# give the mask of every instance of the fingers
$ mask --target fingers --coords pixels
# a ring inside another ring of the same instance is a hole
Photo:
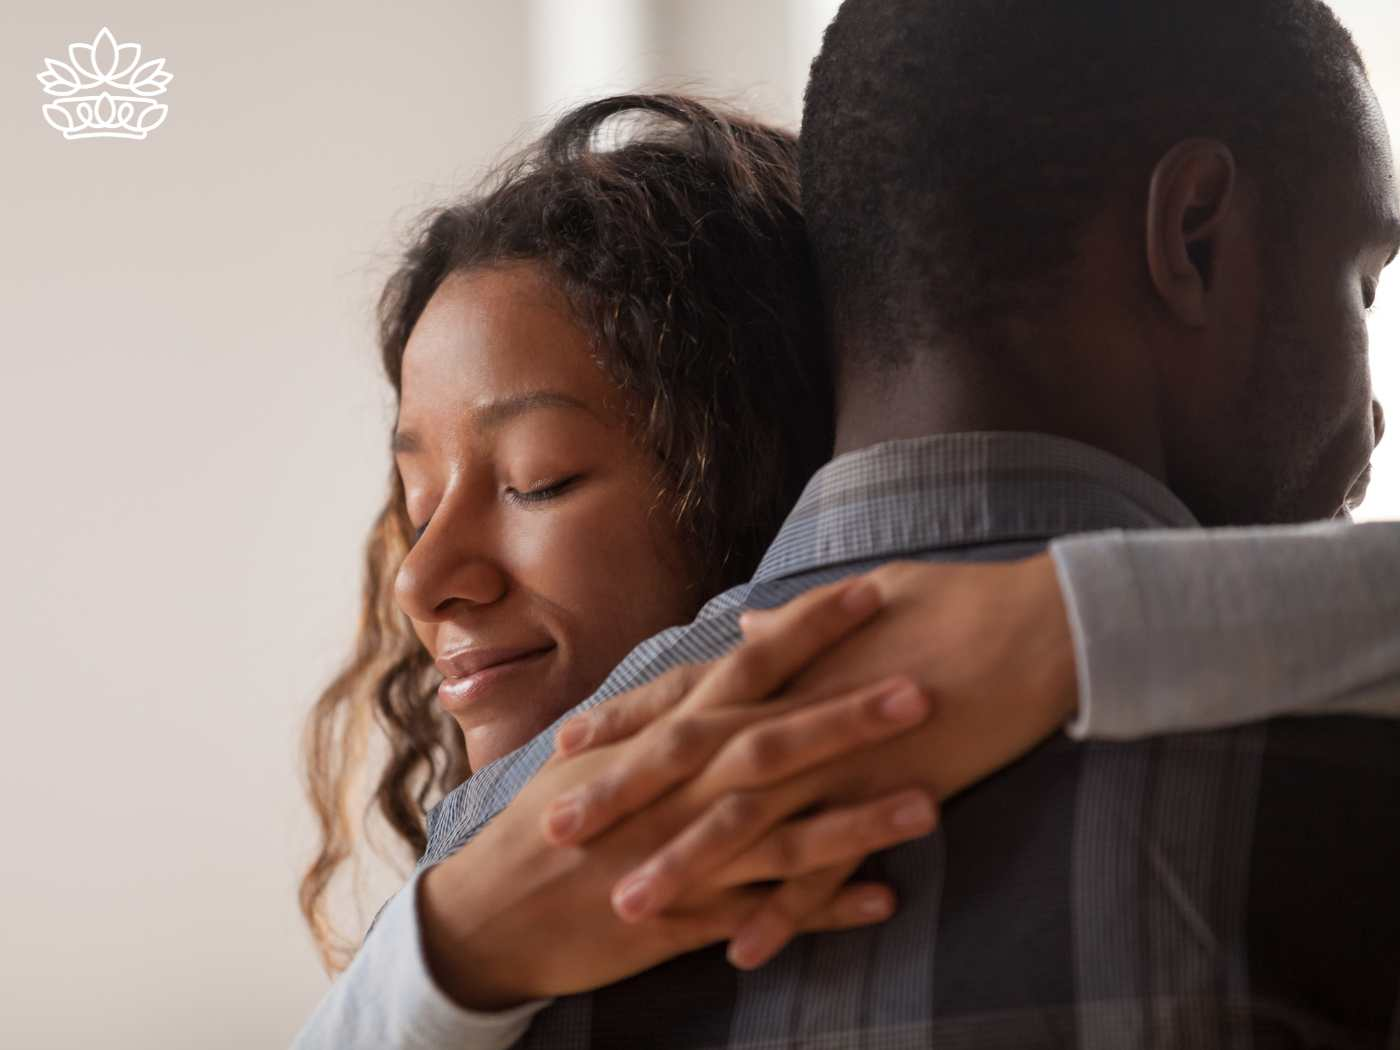
[[[857,864],[868,855],[930,833],[937,824],[937,808],[931,796],[922,789],[906,789],[873,801],[831,809],[810,817],[782,824],[711,878],[714,885],[726,887],[762,881],[795,878],[838,864]]]
[[[741,646],[722,659],[699,665],[686,665],[669,672],[659,680],[570,719],[558,732],[555,743],[560,753],[568,754],[622,740],[676,705],[699,681],[709,682],[697,704],[752,702],[764,698],[826,648],[874,614],[880,606],[880,591],[867,579],[856,577],[809,590],[776,610],[749,610],[739,617],[742,625],[751,615],[775,616],[781,612],[781,631],[770,632],[764,646]]]
[[[727,707],[676,713],[646,729],[603,773],[552,801],[544,813],[546,838],[559,845],[582,843],[647,805],[714,760],[714,767],[703,774],[715,797],[738,788],[772,784],[841,755],[889,737],[921,721],[928,713],[928,702],[909,680],[895,677],[810,706],[800,698],[789,699],[787,707]]]
[[[611,699],[566,721],[555,734],[556,753],[565,756],[630,737],[678,704],[714,663],[686,664],[674,668],[650,682]]]
[[[625,921],[637,922],[661,911],[691,888],[706,882],[721,887],[802,876],[834,864],[859,861],[871,853],[930,833],[937,822],[937,808],[931,796],[922,789],[906,789],[873,801],[831,809],[803,819],[787,822],[764,836],[761,832],[801,805],[800,796],[771,792],[736,792],[724,798],[667,845],[617,882],[612,897],[614,910]]]
[[[896,895],[890,887],[882,883],[860,882],[841,887],[834,898],[811,913],[798,923],[798,932],[832,931],[859,927],[884,921],[893,915],[897,905]],[[754,920],[760,913],[756,912],[751,915],[750,921]]]
[[[615,762],[587,782],[574,787],[549,803],[543,814],[545,838],[558,845],[581,844],[653,802],[673,786],[699,771],[739,727],[761,715],[747,707],[676,716],[656,723],[637,735],[636,740],[623,746]]]
[[[731,964],[741,969],[753,969],[771,960],[797,933],[849,929],[884,921],[894,912],[894,895],[888,887],[875,883],[843,885],[858,866],[859,860],[832,867],[786,883],[774,891],[762,905],[754,910],[730,940],[727,956]]]
[[[780,608],[784,630],[773,633],[760,650],[745,652],[745,644],[726,657],[703,664],[689,664],[674,668],[658,679],[565,722],[554,737],[554,748],[565,756],[625,739],[676,706],[698,684],[718,673],[697,703],[740,703],[763,699],[825,649],[870,618],[882,603],[879,588],[861,576],[810,589]],[[768,616],[773,610],[752,609],[738,619],[761,612]]]
[[[776,783],[873,743],[884,740],[922,722],[929,714],[930,702],[913,681],[901,676],[895,676],[818,703],[799,706],[790,713],[762,720],[739,732],[723,746],[706,771],[704,778],[718,786],[745,788]]]
[[[862,609],[868,604],[872,613],[882,604],[881,592],[869,573],[842,579],[833,584],[806,592],[796,599],[775,607],[746,609],[738,618],[739,627],[747,641],[775,634],[789,634],[801,629],[804,619],[812,615],[814,609],[803,603],[803,599],[820,592],[824,601],[828,596],[854,604],[854,609]]]
[[[860,862],[852,862],[790,881],[773,891],[750,888],[731,890],[700,907],[688,911],[674,910],[652,918],[639,929],[639,936],[660,936],[672,957],[728,939],[732,942],[728,954],[731,964],[749,970],[773,958],[796,933],[845,930],[885,921],[895,912],[895,895],[887,885],[865,882],[843,885]]]
[[[792,630],[773,632],[760,641],[746,642],[702,671],[672,671],[656,684],[599,706],[565,724],[556,738],[556,746],[572,753],[635,733],[635,764],[625,762],[600,781],[584,785],[552,802],[543,816],[545,837],[559,845],[580,843],[651,802],[701,768],[738,725],[731,718],[678,720],[681,711],[698,712],[723,707],[742,707],[767,698],[813,658],[878,611],[880,592],[871,582],[858,577],[807,591],[784,607]],[[669,718],[658,719],[661,713],[679,707]]]
[[[787,882],[772,892],[764,903],[759,906],[731,936],[727,954],[728,962],[741,969],[753,969],[775,956],[797,932],[798,924],[833,903],[842,886],[858,866],[859,860],[830,867]]]
[[[768,698],[816,657],[873,616],[881,605],[880,591],[872,582],[858,577],[807,591],[783,606],[784,630],[766,632],[752,640],[746,640],[715,664],[696,686],[684,706],[693,709],[722,705],[752,703]]]

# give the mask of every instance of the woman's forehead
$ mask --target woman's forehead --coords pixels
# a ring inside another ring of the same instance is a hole
[[[459,426],[469,420],[482,426],[496,426],[523,413],[542,408],[582,410],[604,423],[616,412],[617,390],[594,361],[589,335],[572,317],[562,293],[526,267],[515,266],[448,277],[432,298],[409,338],[403,361],[398,446],[415,444],[418,432],[446,424]]]

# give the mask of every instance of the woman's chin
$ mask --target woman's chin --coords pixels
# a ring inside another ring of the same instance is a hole
[[[559,693],[551,693],[549,705],[521,698],[518,704],[499,711],[487,711],[484,707],[452,715],[462,731],[471,768],[475,771],[524,746],[545,731],[583,697],[576,697],[561,707],[558,703]]]

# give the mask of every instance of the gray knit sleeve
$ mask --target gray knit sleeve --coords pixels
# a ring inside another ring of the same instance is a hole
[[[1080,712],[1067,731],[1076,738],[1122,739],[1245,723],[1282,715],[1351,713],[1400,717],[1400,522],[1320,522],[1300,526],[1100,532],[1059,538],[1050,547],[1070,615],[1079,678]]]

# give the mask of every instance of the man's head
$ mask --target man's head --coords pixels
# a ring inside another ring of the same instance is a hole
[[[1334,515],[1369,458],[1375,437],[1364,318],[1381,271],[1400,241],[1400,212],[1386,132],[1352,38],[1318,0],[1185,0],[1136,3],[1108,0],[847,0],[828,32],[808,85],[803,126],[802,191],[841,369],[843,414],[870,391],[869,375],[884,375],[881,397],[901,387],[887,379],[913,369],[960,393],[927,391],[959,428],[1047,429],[1102,444],[1160,475],[1205,523],[1301,520]]]

